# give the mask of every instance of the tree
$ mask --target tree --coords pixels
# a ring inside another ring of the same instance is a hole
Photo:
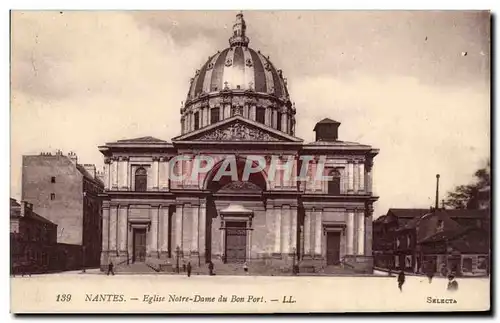
[[[475,209],[479,208],[480,191],[485,188],[489,188],[491,183],[490,168],[490,162],[489,159],[485,167],[478,170],[474,173],[474,182],[470,184],[457,186],[455,189],[447,194],[447,198],[445,201],[445,205],[452,208],[457,209]]]

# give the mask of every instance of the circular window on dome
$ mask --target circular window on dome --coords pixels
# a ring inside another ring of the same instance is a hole
[[[225,66],[229,66],[228,67],[232,65],[232,58],[231,60],[230,58],[226,60],[225,65]]]
[[[253,63],[251,59],[249,57],[246,61],[246,66],[250,67],[253,66]]]

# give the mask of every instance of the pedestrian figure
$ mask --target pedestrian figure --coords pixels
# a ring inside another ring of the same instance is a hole
[[[210,276],[214,275],[214,265],[212,261],[210,261],[208,265],[209,270],[209,274]]]
[[[186,272],[186,265],[185,260],[183,260],[182,269],[183,267],[183,272]]]
[[[393,265],[389,266],[388,272],[388,276],[392,276],[392,266]]]
[[[431,283],[434,275],[434,271],[430,267],[430,265],[428,269],[427,267],[427,276],[429,281],[429,285]]]
[[[398,287],[402,293],[402,287],[405,281],[405,274],[403,270],[402,269],[398,275],[398,279],[397,277],[398,283]]]
[[[191,273],[192,267],[190,262],[188,262],[187,267],[187,276],[190,277],[191,275]]]
[[[246,262],[245,262],[243,266],[243,268],[244,272],[248,274],[248,266]]]
[[[108,265],[108,269],[107,273],[108,277],[110,273],[113,275],[115,275],[113,268],[114,266],[111,260]]]
[[[455,279],[454,275],[452,274],[451,273],[448,277],[449,283],[448,281],[447,290],[450,291],[454,291],[458,290],[458,283]]]

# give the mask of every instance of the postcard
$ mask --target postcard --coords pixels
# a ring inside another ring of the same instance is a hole
[[[11,12],[11,134],[10,277],[11,313],[317,313],[490,311],[491,226],[490,117],[490,11],[76,11],[66,10]]]

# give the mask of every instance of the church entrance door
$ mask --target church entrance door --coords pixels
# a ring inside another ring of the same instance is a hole
[[[226,248],[225,252],[226,258],[226,263],[242,263],[246,261],[247,236],[246,223],[241,221],[237,221],[233,222],[226,222],[226,242],[225,244]]]
[[[336,265],[340,264],[340,232],[327,232],[327,265]]]
[[[135,262],[145,262],[146,252],[146,229],[134,229],[133,232],[133,257],[132,261]]]

